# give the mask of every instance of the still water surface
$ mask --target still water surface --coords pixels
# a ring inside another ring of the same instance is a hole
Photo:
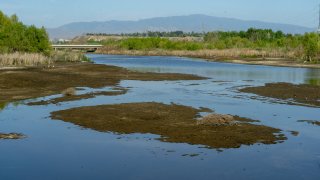
[[[315,84],[320,82],[320,70],[313,69],[260,66],[207,62],[203,60],[174,57],[141,57],[98,55],[89,55],[96,63],[119,66],[138,71],[163,73],[165,72],[194,74],[210,78],[208,80],[192,81],[166,81],[154,82],[132,81],[122,81],[119,86],[129,88],[129,93],[119,96],[100,96],[90,99],[62,103],[58,105],[36,106],[28,106],[24,104],[33,100],[9,105],[0,111],[0,132],[18,132],[27,135],[26,139],[14,141],[0,141],[0,179],[42,179],[160,179],[249,179],[320,179],[320,127],[296,121],[301,120],[320,120],[320,109],[311,107],[287,105],[282,101],[257,96],[253,94],[239,93],[237,89],[248,86],[257,86],[272,82],[281,82]],[[151,102],[174,103],[196,107],[207,107],[218,113],[236,115],[248,118],[260,120],[262,124],[281,129],[288,138],[284,143],[272,145],[262,145],[242,146],[236,149],[206,149],[199,145],[193,145],[161,142],[157,140],[158,135],[146,134],[120,135],[112,133],[104,133],[82,128],[62,121],[54,121],[49,118],[51,112],[75,107],[136,102]],[[101,90],[87,88],[78,92],[83,93]],[[56,95],[37,99],[45,100],[60,96]],[[299,136],[294,136],[288,131],[299,131]],[[102,89],[108,90],[108,87]]]

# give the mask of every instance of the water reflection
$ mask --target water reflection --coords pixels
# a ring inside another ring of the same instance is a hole
[[[0,102],[0,111],[4,109],[8,104],[7,102]]]
[[[0,102],[0,111],[4,110],[6,108],[11,105],[14,107],[16,107],[20,105],[20,104],[24,104],[23,103],[22,101],[18,101],[14,102],[10,102],[12,103],[6,102]]]
[[[307,72],[307,76],[309,77],[306,81],[308,82],[304,82],[308,84],[320,86],[320,73],[319,69],[308,69]]]

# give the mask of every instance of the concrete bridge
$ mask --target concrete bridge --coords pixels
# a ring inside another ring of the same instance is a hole
[[[88,52],[95,52],[98,48],[102,48],[104,46],[102,45],[52,45],[52,48],[55,50],[63,49],[76,50],[84,50]]]

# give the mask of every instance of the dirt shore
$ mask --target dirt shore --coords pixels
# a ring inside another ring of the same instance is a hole
[[[279,58],[277,57],[273,58],[269,57],[259,58],[246,58],[238,56],[222,56],[218,54],[212,53],[209,51],[172,51],[156,50],[148,51],[126,50],[107,50],[103,49],[96,51],[97,54],[120,55],[146,56],[177,56],[182,57],[199,58],[204,59],[208,61],[218,62],[231,63],[241,64],[256,65],[274,66],[287,67],[311,68],[320,68],[320,64],[316,64],[312,63],[285,58]]]
[[[126,70],[128,69],[112,66],[100,65],[88,63],[75,63],[73,64],[58,64],[53,68],[36,68],[20,69],[0,70],[0,108],[4,106],[6,103],[16,101],[33,98],[56,94],[60,94],[63,90],[74,87],[81,87],[100,88],[108,86],[117,86],[121,80],[134,80],[151,81],[174,80],[199,80],[204,78],[192,75],[167,73],[144,73]],[[95,95],[87,95],[91,97]]]
[[[60,111],[52,112],[52,118],[58,120],[62,120],[66,122],[70,122],[85,128],[88,128],[103,132],[113,132],[122,134],[143,133],[148,133],[161,135],[160,140],[165,142],[180,143],[187,143],[197,145],[201,145],[212,148],[237,148],[243,145],[250,145],[258,143],[267,144],[274,144],[287,139],[283,134],[280,134],[282,130],[261,125],[252,124],[253,120],[232,116],[237,123],[230,125],[221,125],[221,126],[199,123],[196,119],[202,110],[197,109],[190,107],[172,104],[168,105],[157,103],[131,103],[129,104],[107,105],[88,107],[83,107]]]

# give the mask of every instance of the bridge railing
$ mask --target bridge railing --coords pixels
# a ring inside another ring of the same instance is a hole
[[[56,44],[52,45],[52,47],[54,50],[63,49],[78,50],[96,51],[99,48],[103,47],[103,45],[54,45]]]

